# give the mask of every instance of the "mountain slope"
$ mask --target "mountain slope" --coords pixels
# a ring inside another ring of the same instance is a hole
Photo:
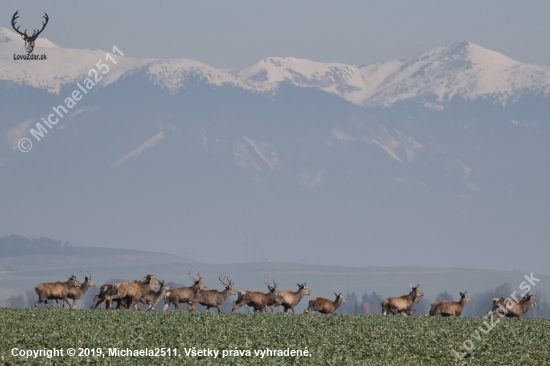
[[[173,60],[118,58],[119,64],[105,76],[104,85],[108,85],[129,74],[145,71],[151,82],[175,94],[191,80],[197,79],[214,86],[228,86],[256,93],[275,93],[282,82],[299,87],[315,88],[340,97],[352,103],[367,107],[388,107],[399,102],[412,100],[427,108],[438,110],[445,109],[451,100],[458,97],[471,101],[479,98],[488,99],[503,106],[516,102],[526,93],[535,94],[547,99],[550,92],[550,68],[518,62],[498,53],[467,42],[463,42],[445,47],[439,47],[416,56],[361,66],[348,65],[340,63],[324,63],[292,58],[268,58],[243,69],[231,71],[221,70],[190,59],[177,59]],[[5,28],[0,28],[0,80],[44,89],[52,93],[59,93],[62,86],[80,81],[95,64],[89,60],[104,60],[105,51],[95,50],[64,49],[44,38],[38,40],[34,54],[46,53],[49,60],[39,63],[12,60],[12,55],[22,53],[22,42],[17,34]]]

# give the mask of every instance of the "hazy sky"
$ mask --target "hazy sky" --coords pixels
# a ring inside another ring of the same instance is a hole
[[[317,61],[361,64],[414,55],[435,47],[467,40],[525,62],[550,65],[550,23],[546,20],[550,12],[550,2],[541,0],[528,2],[495,0],[487,1],[470,0],[454,1],[321,1],[166,1],[159,3],[139,0],[130,2],[95,1],[91,2],[57,1],[42,1],[38,2],[0,1],[0,26],[10,28],[11,15],[18,9],[21,13],[20,24],[31,29],[45,11],[50,17],[50,23],[42,35],[64,47],[109,49],[114,43],[130,57],[191,58],[217,67],[232,68],[243,67],[270,56],[306,58]]]

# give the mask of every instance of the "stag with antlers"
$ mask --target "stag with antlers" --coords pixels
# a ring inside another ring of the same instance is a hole
[[[179,310],[179,303],[189,304],[189,310],[190,310],[194,300],[195,295],[198,290],[205,290],[206,287],[202,281],[202,277],[200,276],[200,272],[197,272],[198,279],[191,276],[190,271],[188,271],[188,275],[192,280],[194,284],[190,287],[186,287],[176,288],[171,290],[167,292],[164,296],[165,303],[162,310],[165,311],[169,308],[170,304],[173,304],[176,310]]]
[[[487,314],[495,314],[502,317],[503,315],[507,317],[512,317],[519,318],[529,310],[531,306],[536,306],[537,302],[533,295],[526,291],[523,295],[520,301],[516,302],[510,298],[493,298],[492,303],[492,308]]]
[[[27,29],[23,32],[19,31],[20,26],[16,26],[16,21],[19,17],[17,10],[16,13],[13,15],[11,23],[14,30],[19,34],[20,34],[25,43],[25,47],[28,54],[32,53],[34,48],[36,39],[42,32],[45,28],[48,22],[49,18],[46,12],[45,15],[42,17],[46,20],[42,22],[42,28],[39,30],[35,29],[32,35],[30,37],[27,33]]]
[[[78,301],[85,293],[90,287],[96,287],[92,280],[92,275],[88,270],[89,277],[85,275],[81,271],[80,273],[84,276],[85,282],[77,286],[70,288],[67,297],[73,300],[71,307],[71,309],[76,309]],[[57,307],[58,301],[56,298],[55,302],[54,307]],[[62,306],[65,307],[63,302]]]
[[[342,303],[346,303],[346,298],[343,297],[341,293],[334,293],[337,298],[333,301],[322,297],[316,298],[312,298],[309,302],[309,306],[304,311],[305,314],[310,314],[313,310],[323,314],[331,314],[335,312],[339,307]]]
[[[151,274],[147,275],[140,281],[117,283],[113,285],[112,292],[111,300],[120,299],[126,305],[125,308],[130,309],[134,308],[135,306],[143,296],[147,295],[149,291],[154,289],[158,285],[158,280]]]
[[[295,306],[301,301],[304,296],[312,294],[306,283],[301,284],[297,283],[298,289],[296,292],[290,291],[279,291],[283,301],[279,303],[275,303],[271,305],[272,312],[275,312],[276,307],[280,305],[284,307],[284,312],[287,312],[290,308],[295,314]]]
[[[76,276],[72,275],[71,277],[68,277],[68,281],[64,282],[44,283],[39,284],[34,288],[39,297],[38,301],[35,303],[35,307],[37,307],[43,302],[48,308],[49,306],[47,299],[55,300],[60,299],[64,302],[70,307],[72,306],[68,301],[67,297],[71,288],[76,287],[81,285]]]
[[[233,287],[234,283],[232,279],[226,276],[222,277],[218,276],[219,280],[225,288],[223,291],[213,290],[198,290],[195,295],[193,302],[189,310],[195,310],[195,302],[207,307],[206,308],[207,313],[211,307],[215,307],[218,309],[218,313],[221,313],[221,306],[223,303],[229,296],[237,294],[237,291]]]
[[[382,310],[382,315],[387,315],[391,314],[395,315],[400,314],[404,315],[408,315],[413,308],[413,304],[420,301],[420,299],[424,294],[419,288],[419,283],[415,286],[410,285],[410,289],[411,289],[409,294],[397,297],[390,297],[383,300],[381,304]]]
[[[264,277],[264,282],[267,287],[269,292],[267,293],[258,292],[245,290],[246,291],[239,291],[237,294],[238,297],[236,301],[233,302],[232,311],[233,312],[238,309],[244,305],[248,305],[249,307],[253,307],[253,312],[259,312],[266,311],[268,306],[276,304],[282,304],[284,300],[277,290],[276,292],[277,283],[273,279],[273,286],[270,285]]]

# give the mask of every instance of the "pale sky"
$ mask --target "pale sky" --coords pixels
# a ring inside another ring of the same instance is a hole
[[[26,27],[40,26],[42,12],[47,12],[51,21],[42,35],[63,47],[109,49],[114,43],[130,57],[151,58],[191,58],[216,67],[229,68],[241,68],[270,56],[306,58],[314,61],[362,64],[415,55],[438,46],[449,45],[459,41],[469,41],[499,52],[520,61],[550,66],[550,23],[546,20],[550,12],[550,2],[541,0],[528,2],[495,0],[487,1],[470,0],[454,1],[334,1],[316,0],[267,2],[263,1],[240,0],[235,1],[164,1],[160,3],[145,1],[96,1],[92,2],[56,1],[25,2],[17,1],[0,1],[0,27],[11,28],[11,17],[16,10],[20,11],[19,23]]]

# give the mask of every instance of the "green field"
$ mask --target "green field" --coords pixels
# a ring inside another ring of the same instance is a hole
[[[470,338],[475,349],[463,359],[472,365],[522,365],[550,364],[550,321],[535,319],[502,319],[488,334],[478,331],[480,340],[476,340],[476,329],[484,324],[482,318],[446,318],[365,316],[268,314],[237,314],[158,312],[69,310],[53,309],[12,309],[0,308],[0,364],[29,364],[33,365],[66,364],[162,365],[177,364],[219,364],[242,365],[246,364],[295,365],[427,365],[462,364],[451,354],[451,348],[463,353],[462,343]],[[80,357],[32,358],[12,357],[11,352],[14,347],[21,350],[62,349],[74,348],[78,354],[80,348],[101,348],[105,357]],[[177,348],[180,357],[120,357],[108,356],[108,348],[137,350],[151,348]],[[254,350],[308,350],[311,356],[294,357],[288,356],[255,356],[254,351]],[[219,350],[218,358],[185,356],[185,349],[193,348]],[[250,351],[251,356],[230,356],[222,359],[222,350]]]

